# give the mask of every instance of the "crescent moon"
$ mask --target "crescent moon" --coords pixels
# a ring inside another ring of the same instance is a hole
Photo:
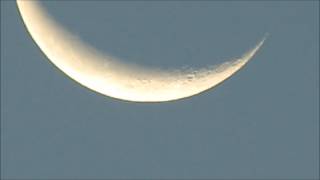
[[[222,82],[231,76],[245,65],[255,54],[263,44],[266,37],[259,41],[257,45],[239,58],[216,65],[193,70],[177,69],[169,70],[153,69],[128,63],[100,52],[81,40],[63,27],[52,18],[41,5],[38,1],[17,0],[17,5],[21,16],[28,31],[35,42],[50,61],[67,75],[79,83],[88,88],[101,94],[122,100],[140,102],[159,102],[175,100],[192,96],[211,88]]]

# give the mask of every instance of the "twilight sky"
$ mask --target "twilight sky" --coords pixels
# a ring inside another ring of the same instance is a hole
[[[319,30],[319,1],[252,2],[248,1],[233,2],[205,1],[157,1],[153,2],[137,1],[52,1],[42,2],[51,15],[70,30],[87,42],[104,52],[128,61],[161,68],[202,67],[220,63],[241,55],[256,44],[266,32],[270,34],[265,44],[250,63],[234,76],[215,88],[193,97],[177,101],[161,103],[140,103],[126,102],[97,94],[73,81],[50,63],[33,41],[25,29],[14,1],[1,1],[1,178],[55,179],[60,178],[213,178],[302,178],[302,179],[319,177]]]

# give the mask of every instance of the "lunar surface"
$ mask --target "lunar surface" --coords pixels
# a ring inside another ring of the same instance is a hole
[[[198,69],[192,69],[186,70],[180,69],[166,70],[149,68],[128,63],[99,51],[82,41],[57,22],[47,12],[42,6],[40,2],[35,0],[30,1],[22,0],[17,0],[17,5],[25,26],[35,42],[51,62],[67,75],[79,83],[88,88],[101,94],[123,100],[139,102],[159,102],[175,100],[195,95],[215,86],[231,76],[245,65],[256,53],[265,41],[265,37],[253,48],[238,58],[223,63],[218,65],[210,66]]]

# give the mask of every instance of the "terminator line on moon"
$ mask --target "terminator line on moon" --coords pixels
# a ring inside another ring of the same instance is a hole
[[[223,63],[219,65],[207,67],[195,70],[179,70],[181,69],[170,70],[152,69],[128,63],[102,53],[85,43],[64,28],[58,23],[44,10],[39,1],[34,1],[17,0],[17,5],[25,25],[33,39],[50,61],[66,74],[76,81],[92,90],[108,96],[128,101],[143,102],[158,102],[175,100],[195,95],[215,86],[231,76],[245,65],[254,55],[262,45],[265,39],[264,38],[253,48],[237,59]]]

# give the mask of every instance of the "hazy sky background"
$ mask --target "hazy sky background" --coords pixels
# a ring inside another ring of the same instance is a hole
[[[318,178],[319,158],[319,49],[319,2],[315,1],[292,2],[288,1],[253,2],[249,1],[233,2],[204,1],[200,2],[164,1],[149,2],[75,1],[45,1],[44,5],[55,18],[80,37],[102,51],[127,61],[135,62],[139,64],[165,68],[188,66],[195,67],[217,64],[241,55],[256,44],[266,32],[271,33],[265,44],[252,61],[242,70],[219,86],[194,97],[172,102],[147,104],[126,102],[103,96],[85,88],[70,79],[48,61],[29,36],[20,18],[14,1],[1,1],[1,157],[2,178],[205,178]]]

